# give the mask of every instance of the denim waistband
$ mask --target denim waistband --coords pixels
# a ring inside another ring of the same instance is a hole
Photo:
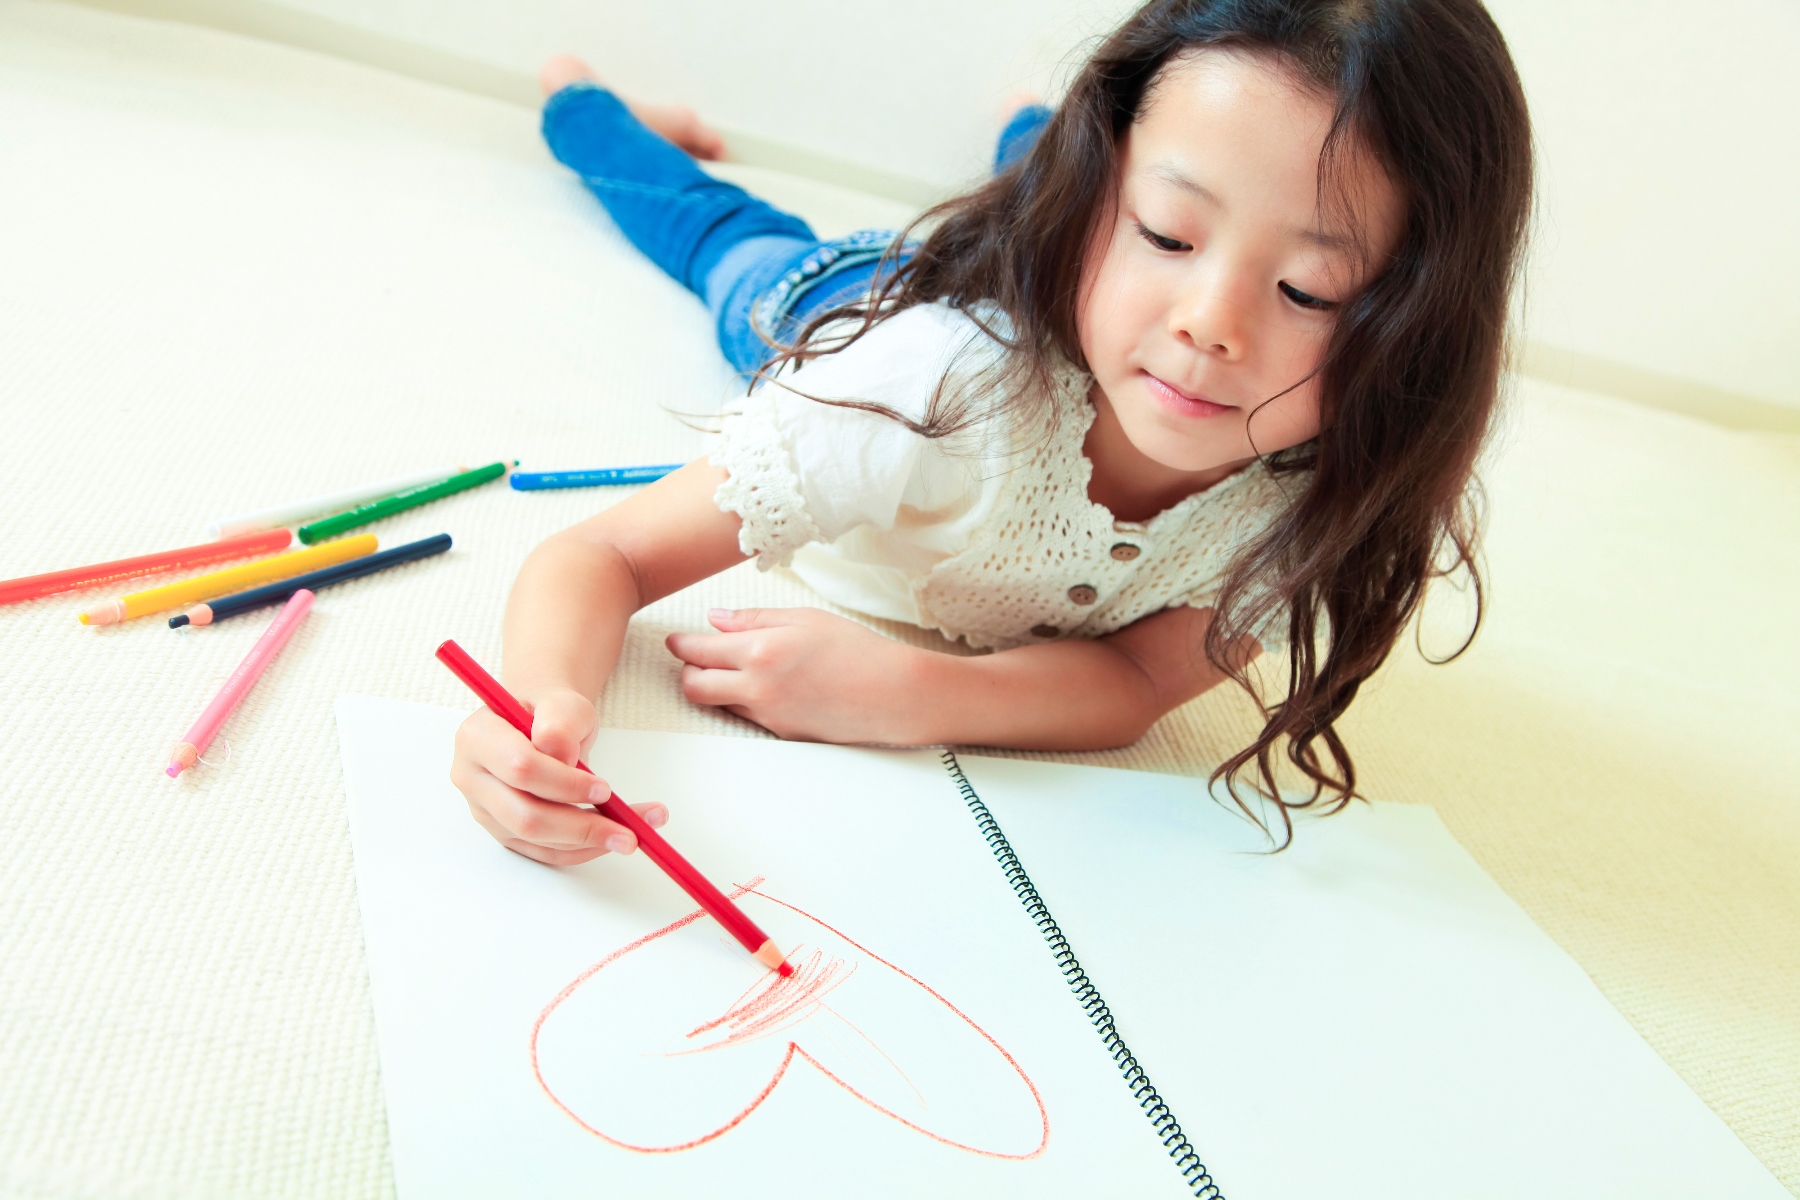
[[[864,230],[822,243],[781,277],[753,303],[752,314],[756,327],[775,335],[784,334],[837,303],[843,303],[854,292],[860,292],[872,284],[881,259],[889,252],[900,233],[894,229]],[[894,262],[895,268],[904,263],[912,247],[903,247]],[[861,284],[856,289],[849,286],[853,282]]]

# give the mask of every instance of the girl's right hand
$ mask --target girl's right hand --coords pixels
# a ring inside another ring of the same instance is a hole
[[[597,714],[592,703],[578,692],[564,688],[525,700],[534,717],[530,740],[484,706],[468,718],[457,732],[451,778],[467,799],[473,817],[502,845],[526,857],[554,866],[578,865],[607,852],[630,853],[636,850],[636,838],[628,829],[583,806],[604,802],[611,794],[606,782],[573,766],[597,732]],[[668,815],[666,807],[655,802],[633,806],[652,828],[663,826]]]

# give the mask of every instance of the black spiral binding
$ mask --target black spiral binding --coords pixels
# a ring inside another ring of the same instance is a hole
[[[1013,889],[1044,936],[1063,975],[1123,1075],[1125,1082],[1197,1200],[1224,1200],[1223,1195],[1175,1117],[1121,1037],[1106,1002],[1080,964],[1069,943],[1030,878],[998,822],[972,786],[952,751],[946,750],[940,756]]]

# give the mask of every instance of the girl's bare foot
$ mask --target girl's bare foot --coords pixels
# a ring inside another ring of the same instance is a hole
[[[724,139],[717,131],[703,123],[692,109],[685,106],[639,104],[625,101],[633,114],[647,126],[696,158],[703,160],[721,160],[725,151]],[[540,71],[540,86],[547,97],[581,80],[597,80],[597,76],[585,62],[571,55],[559,55],[548,60]]]
[[[578,81],[596,79],[595,73],[583,60],[571,55],[558,55],[546,61],[540,71],[539,80],[543,93],[547,97]]]
[[[700,119],[693,109],[680,105],[655,105],[627,102],[628,108],[646,125],[697,159],[710,161],[722,159],[726,149],[723,137]]]

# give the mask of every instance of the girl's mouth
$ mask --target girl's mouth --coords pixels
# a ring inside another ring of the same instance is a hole
[[[1182,417],[1198,418],[1214,416],[1236,410],[1235,406],[1225,405],[1200,396],[1190,395],[1146,371],[1144,376],[1148,390],[1159,405],[1167,411]]]

